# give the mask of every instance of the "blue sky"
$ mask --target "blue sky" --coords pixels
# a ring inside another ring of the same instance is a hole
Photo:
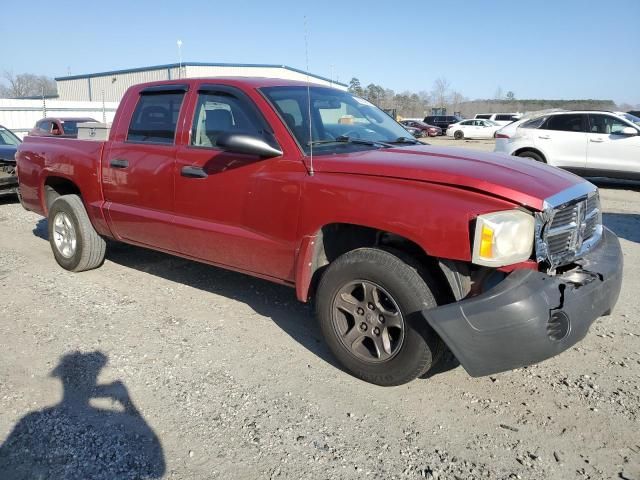
[[[0,62],[0,69],[57,76],[178,62],[177,39],[182,39],[183,60],[199,62],[277,63],[305,69],[304,19],[307,15],[309,38],[309,71],[325,76],[332,75],[345,83],[354,75],[365,85],[372,82],[397,91],[431,90],[435,78],[446,77],[453,88],[470,98],[492,98],[498,87],[515,92],[516,98],[597,98],[640,104],[640,50],[637,38],[640,21],[640,0],[594,1],[478,1],[450,0],[445,2],[335,1],[202,1],[168,2],[161,0],[86,2],[44,2],[33,0],[25,4],[11,3],[0,23],[0,33],[4,46]]]

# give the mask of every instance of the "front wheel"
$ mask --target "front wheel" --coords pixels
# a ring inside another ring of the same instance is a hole
[[[95,230],[90,221],[82,201],[78,195],[65,195],[57,198],[50,207],[48,215],[48,229],[49,239],[54,256],[58,264],[67,270],[78,272],[89,270],[99,267],[104,261],[106,249],[106,242]]]
[[[464,133],[461,131],[456,131],[454,134],[454,139],[458,140],[462,140],[464,137]]]
[[[317,315],[323,335],[331,351],[344,367],[357,377],[369,382],[384,386],[404,384],[425,373],[434,365],[442,350],[443,344],[421,314],[423,308],[436,307],[436,301],[428,285],[408,259],[402,259],[402,254],[373,248],[361,248],[344,254],[327,267],[317,291],[316,302]]]

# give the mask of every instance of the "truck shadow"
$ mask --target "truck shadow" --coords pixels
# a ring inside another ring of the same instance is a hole
[[[636,243],[640,243],[640,214],[626,213],[603,213],[603,224],[610,229],[619,237]]]
[[[97,377],[107,362],[107,356],[100,351],[86,353],[74,352],[64,355],[51,375],[60,379],[63,385],[63,398],[58,404],[26,415],[18,422],[0,448],[0,476],[7,480],[30,479],[106,479],[119,478],[154,479],[162,477],[166,469],[163,451],[160,441],[135,406],[125,385],[118,380],[109,384],[97,384]],[[90,402],[95,399],[110,400],[118,409],[95,408]]]

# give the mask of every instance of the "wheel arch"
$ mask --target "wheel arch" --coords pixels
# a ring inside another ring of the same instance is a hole
[[[296,292],[298,299],[303,302],[307,302],[314,293],[324,270],[329,264],[341,255],[355,249],[365,247],[374,247],[391,249],[399,251],[408,256],[434,279],[437,289],[438,301],[447,303],[457,297],[454,277],[450,275],[438,258],[432,256],[415,241],[405,236],[381,229],[362,225],[347,223],[329,223],[321,227],[313,234],[304,237],[297,255],[295,278]]]
[[[42,190],[43,211],[48,215],[49,209],[55,200],[59,197],[65,195],[73,194],[78,195],[82,200],[82,194],[77,184],[68,178],[57,175],[47,175],[43,181]]]
[[[528,146],[526,147],[522,147],[516,150],[511,154],[514,156],[519,156],[521,153],[530,152],[540,155],[544,162],[544,163],[548,163],[547,157],[540,149],[533,147]]]

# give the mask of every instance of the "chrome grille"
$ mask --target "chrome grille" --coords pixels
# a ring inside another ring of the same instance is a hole
[[[575,198],[569,198],[565,195],[558,198],[562,201],[554,204],[547,204],[545,210],[537,215],[536,230],[536,255],[538,262],[544,262],[551,271],[560,266],[570,263],[584,254],[599,240],[602,234],[602,219],[598,192],[592,184],[579,184],[579,188],[575,193],[579,195]]]

